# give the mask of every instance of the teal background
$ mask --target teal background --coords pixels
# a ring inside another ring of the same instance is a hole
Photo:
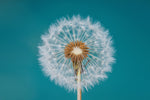
[[[73,0],[75,1],[67,0],[69,1],[61,0],[60,1],[54,0],[52,1],[50,0],[2,0],[0,2],[0,100],[76,100],[76,93],[66,91],[64,88],[54,84],[54,82],[51,82],[48,77],[45,77],[42,71],[38,61],[38,51],[37,46],[41,41],[40,36],[48,30],[50,24],[54,23],[58,19],[64,16],[70,16],[80,14],[84,18],[89,15],[93,18],[93,21],[100,21],[105,28],[109,30],[113,38],[116,51],[115,57],[117,58],[116,63],[112,66],[113,68],[112,73],[108,73],[109,78],[93,88],[88,91],[89,92],[85,91],[82,96],[83,100],[150,100],[150,0],[90,0]]]

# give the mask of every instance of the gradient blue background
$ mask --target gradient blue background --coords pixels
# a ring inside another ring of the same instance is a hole
[[[83,100],[150,100],[150,0],[104,0],[100,1],[96,0],[84,0],[86,1],[80,0],[69,1],[61,0],[60,1],[54,0],[53,1],[49,0],[0,0],[0,100],[76,100],[76,93],[71,93],[67,92],[64,88],[60,87],[49,80],[49,78],[44,76],[38,61],[38,51],[37,47],[40,42],[40,36],[48,30],[50,24],[51,24],[57,21],[55,20],[64,16],[70,16],[80,14],[84,18],[89,15],[93,18],[93,21],[100,21],[105,28],[109,30],[113,38],[114,42],[114,47],[116,48],[116,52],[115,56],[117,60],[113,67],[112,73],[107,74],[110,77],[100,84],[91,89],[87,93],[86,90],[83,94]]]

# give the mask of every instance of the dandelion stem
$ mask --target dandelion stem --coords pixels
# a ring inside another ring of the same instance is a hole
[[[81,67],[78,66],[77,79],[77,100],[81,100]]]

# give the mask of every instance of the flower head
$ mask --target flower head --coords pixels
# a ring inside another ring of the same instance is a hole
[[[82,41],[76,41],[74,42],[70,42],[67,46],[66,44],[64,51],[66,59],[67,58],[71,58],[71,61],[74,63],[81,63],[83,60],[84,59],[88,56],[89,52],[88,54],[89,50],[87,49],[89,49],[85,44],[85,43],[80,42]]]
[[[81,19],[80,16],[74,16],[70,19],[71,18],[63,18],[58,21],[50,26],[48,33],[42,35],[42,39],[43,41],[39,48],[40,57],[39,60],[40,61],[42,66],[43,66],[43,70],[47,76],[49,76],[51,80],[53,80],[58,84],[68,89],[69,90],[76,90],[77,88],[76,75],[74,74],[76,69],[73,64],[80,64],[81,67],[82,65],[81,82],[81,88],[84,88],[88,90],[88,88],[93,86],[101,80],[102,80],[107,77],[106,72],[110,72],[111,70],[111,65],[114,61],[113,54],[114,54],[114,50],[112,46],[112,42],[111,38],[108,33],[108,31],[103,28],[100,24],[99,22],[93,24],[90,20],[90,16],[85,19]]]

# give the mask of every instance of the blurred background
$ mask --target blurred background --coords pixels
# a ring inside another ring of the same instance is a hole
[[[113,64],[112,73],[108,73],[108,79],[107,79],[88,91],[84,91],[82,98],[86,100],[150,100],[150,0],[52,0],[0,0],[0,100],[61,100],[59,99],[68,100],[76,100],[76,93],[69,92],[61,86],[55,85],[53,81],[51,82],[48,77],[45,76],[41,70],[38,60],[38,56],[39,56],[37,47],[41,41],[40,36],[46,32],[51,24],[56,22],[57,19],[68,16],[77,15],[79,14],[84,18],[88,16],[88,15],[93,18],[92,21],[100,21],[103,26],[110,31],[110,35],[113,37],[114,45],[116,51],[115,58],[117,59],[115,64]]]

